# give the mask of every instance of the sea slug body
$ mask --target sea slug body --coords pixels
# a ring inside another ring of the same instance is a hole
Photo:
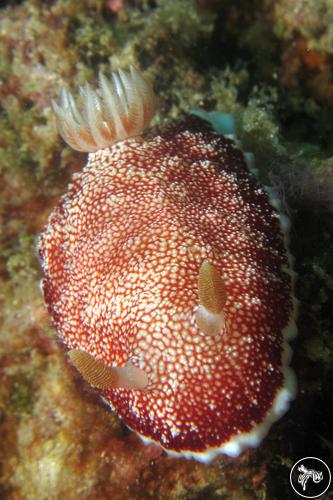
[[[43,286],[44,296],[58,333],[68,348],[71,361],[87,381],[96,388],[124,422],[144,439],[158,443],[169,453],[208,462],[221,452],[236,457],[244,448],[257,446],[275,420],[285,413],[296,390],[295,378],[290,366],[290,349],[286,341],[296,333],[292,292],[293,276],[279,214],[265,190],[250,173],[243,153],[232,139],[215,132],[209,123],[198,116],[190,115],[178,122],[144,132],[154,113],[157,102],[152,90],[136,69],[113,73],[111,82],[101,75],[98,91],[85,86],[77,103],[68,92],[63,92],[61,105],[53,104],[61,134],[72,147],[90,152],[88,162],[81,173],[75,175],[68,190],[52,213],[40,240],[39,249],[44,273]]]

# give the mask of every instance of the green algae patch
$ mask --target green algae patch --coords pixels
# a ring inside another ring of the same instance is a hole
[[[13,412],[16,417],[22,417],[27,415],[31,415],[33,410],[34,404],[34,399],[36,387],[32,380],[24,377],[14,377],[16,378],[15,382],[11,385],[11,392],[7,404],[8,412]]]

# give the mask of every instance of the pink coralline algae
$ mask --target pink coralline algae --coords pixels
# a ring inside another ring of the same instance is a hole
[[[208,122],[191,115],[178,122],[143,133],[155,109],[156,101],[150,88],[135,70],[113,74],[112,83],[101,76],[99,90],[84,89],[77,104],[69,93],[63,93],[61,106],[54,104],[60,131],[65,139],[77,149],[90,151],[88,162],[82,172],[75,175],[69,189],[51,215],[40,241],[40,253],[44,272],[43,287],[46,302],[58,333],[68,348],[71,361],[89,383],[98,388],[103,398],[127,425],[144,439],[158,443],[169,453],[209,461],[221,452],[236,457],[244,448],[257,446],[268,431],[270,425],[286,411],[295,392],[294,374],[289,367],[290,350],[286,341],[295,334],[292,273],[281,227],[280,215],[266,192],[250,173],[243,154],[232,139],[214,132]]]

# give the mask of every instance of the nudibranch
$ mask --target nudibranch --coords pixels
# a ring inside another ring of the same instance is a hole
[[[97,91],[86,85],[75,100],[68,91],[63,91],[60,105],[53,103],[59,131],[66,142],[77,150],[89,152],[88,162],[81,173],[75,174],[67,192],[54,210],[40,239],[39,248],[44,274],[42,285],[46,302],[58,333],[68,348],[70,361],[127,425],[146,441],[158,443],[169,453],[208,462],[220,453],[235,457],[246,448],[258,446],[274,421],[285,413],[296,391],[295,377],[289,365],[291,351],[287,342],[295,335],[295,301],[292,294],[293,276],[286,240],[284,220],[272,199],[249,170],[247,158],[234,138],[214,131],[210,123],[198,116],[189,115],[177,122],[147,130],[158,104],[152,88],[132,66],[129,71],[119,70],[109,79],[100,74]]]

